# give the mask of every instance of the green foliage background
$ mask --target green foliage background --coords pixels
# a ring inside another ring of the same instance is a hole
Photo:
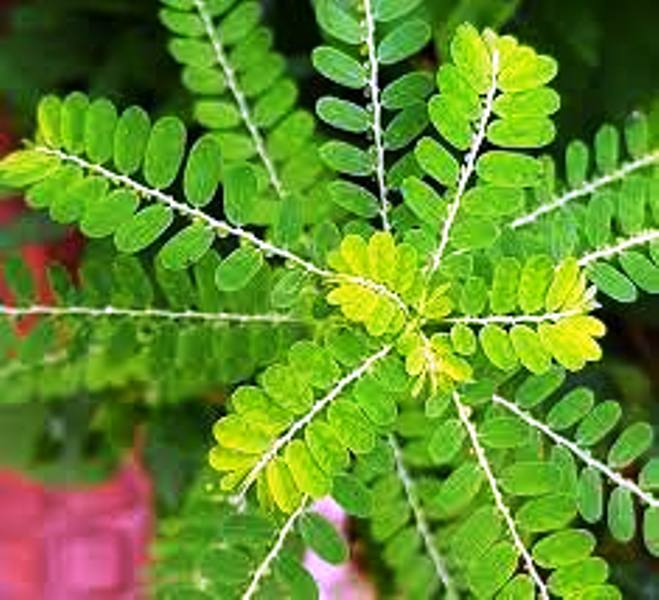
[[[27,136],[37,100],[45,93],[85,89],[92,95],[104,95],[124,106],[134,102],[157,114],[170,111],[189,116],[190,104],[179,82],[179,68],[165,51],[166,33],[156,19],[158,0],[38,0],[0,9],[5,34],[0,39],[0,93],[10,110],[16,135]],[[659,138],[659,45],[656,41],[659,5],[655,0],[637,0],[625,7],[612,0],[426,0],[434,18],[435,49],[418,60],[434,63],[441,61],[453,28],[464,20],[510,32],[536,48],[555,57],[561,66],[556,86],[561,92],[563,103],[557,118],[558,130],[590,141],[596,127],[604,121],[620,122],[636,108],[650,113],[653,135]],[[117,408],[116,398],[98,397],[77,404],[76,412],[68,404],[0,412],[0,461],[27,468],[35,465],[35,458],[53,454],[53,441],[43,438],[43,424],[56,420],[67,426],[67,440],[76,448],[58,448],[60,472],[39,471],[41,476],[54,479],[102,477],[129,440],[125,428],[136,421],[148,423],[146,456],[155,478],[161,507],[165,513],[174,510],[204,451],[200,421],[211,423],[220,411],[211,403],[197,403],[183,408],[135,409],[129,398]],[[659,301],[656,296],[645,296],[633,306],[608,305],[604,314],[610,333],[605,343],[605,361],[580,377],[601,396],[620,396],[632,415],[659,425],[659,358],[653,349],[659,347]],[[276,32],[278,50],[289,57],[310,109],[325,84],[310,66],[309,55],[320,39],[310,2],[299,0],[264,0],[266,19]],[[618,571],[617,577],[631,598],[659,598],[659,566],[632,545],[611,546],[609,558]],[[113,449],[100,460],[91,461],[101,470],[80,471],[85,461],[67,462],[78,454],[96,456],[100,446]],[[7,432],[18,429],[16,422],[21,422],[23,445],[13,444]],[[557,161],[567,139],[561,138],[554,145]],[[113,443],[93,442],[94,435]],[[176,423],[176,436],[171,436],[171,423]],[[13,239],[4,231],[1,239]]]

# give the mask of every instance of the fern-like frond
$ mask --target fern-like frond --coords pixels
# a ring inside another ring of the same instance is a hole
[[[567,597],[579,593],[599,594],[603,597],[620,598],[616,588],[607,583],[608,567],[603,560],[592,555],[596,541],[592,533],[569,526],[577,513],[576,499],[565,492],[572,475],[564,456],[554,453],[545,457],[541,440],[486,405],[491,398],[470,394],[427,403],[425,413],[413,402],[406,401],[395,426],[399,452],[396,456],[385,443],[357,459],[355,473],[368,484],[376,501],[369,516],[371,536],[384,545],[383,559],[395,574],[396,587],[411,597],[429,597],[438,583],[431,556],[421,531],[430,531],[430,541],[440,554],[460,597],[532,597],[543,594],[547,597]],[[412,484],[416,504],[411,503],[407,493]],[[428,528],[420,528],[416,519],[420,513]],[[408,479],[407,487],[400,471],[401,463]]]
[[[626,148],[630,159],[626,162],[620,163],[619,134],[612,125],[603,125],[596,134],[594,142],[595,150],[595,165],[599,176],[588,179],[591,169],[589,147],[580,140],[574,140],[568,146],[565,153],[565,172],[568,188],[561,194],[557,195],[528,213],[514,219],[510,226],[515,229],[534,224],[544,216],[558,210],[574,201],[583,199],[624,180],[633,174],[659,163],[659,151],[649,148],[647,119],[642,113],[634,113],[625,125],[625,134]]]
[[[471,409],[463,405],[458,394],[454,393],[453,398],[460,420],[466,431],[480,468],[484,473],[492,495],[496,509],[502,516],[509,534],[513,541],[516,550],[521,557],[525,568],[532,580],[535,589],[542,600],[549,600],[549,591],[539,573],[530,551],[523,541],[515,521],[501,491],[496,477],[485,450],[479,439],[478,431],[470,419]]]
[[[290,513],[304,494],[317,499],[331,493],[332,477],[348,467],[348,450],[358,454],[368,452],[373,446],[379,428],[392,424],[396,414],[396,402],[379,382],[379,378],[393,374],[401,378],[393,358],[380,364],[391,351],[390,344],[369,355],[364,340],[349,334],[338,332],[323,346],[310,342],[300,342],[292,347],[286,364],[273,364],[260,375],[260,387],[238,387],[231,400],[234,411],[217,422],[214,432],[218,445],[211,451],[210,460],[214,468],[226,474],[221,484],[225,490],[239,489],[233,501],[241,505],[254,484],[259,483],[258,491],[262,504],[274,502],[280,510]]]
[[[602,448],[603,440],[612,435],[621,417],[620,405],[612,401],[596,403],[593,394],[585,388],[576,388],[554,403],[542,420],[530,413],[555,389],[560,380],[552,376],[544,381],[540,378],[530,379],[518,389],[516,403],[497,395],[493,397],[494,404],[503,408],[531,429],[538,432],[553,444],[564,449],[585,465],[569,491],[575,498],[581,515],[587,522],[594,523],[604,518],[608,512],[608,525],[614,537],[619,541],[628,542],[634,535],[636,528],[635,500],[644,507],[643,534],[647,548],[654,556],[659,553],[657,538],[659,531],[659,498],[652,492],[659,489],[658,470],[659,461],[655,458],[647,462],[641,472],[639,484],[620,473],[637,463],[652,445],[654,434],[650,424],[639,422],[627,426],[609,445],[606,461],[598,459],[592,448]],[[608,511],[606,511],[603,479],[614,488],[608,500]],[[576,427],[576,442],[562,432]],[[533,393],[541,390],[542,394]]]
[[[656,200],[657,181],[656,168],[652,168],[659,160],[659,153],[649,148],[646,118],[640,114],[634,114],[625,127],[627,152],[630,158],[629,162],[620,163],[620,133],[611,125],[602,126],[595,137],[595,161],[600,177],[586,181],[590,168],[588,147],[581,141],[573,141],[566,150],[566,176],[570,189],[564,194],[542,204],[533,211],[514,220],[512,226],[522,240],[527,239],[529,247],[550,246],[554,256],[574,255],[578,257],[579,265],[586,268],[589,278],[601,292],[621,302],[633,302],[638,296],[638,288],[649,293],[657,293],[659,289],[659,269],[657,265],[656,239],[658,240]],[[541,198],[557,184],[550,178],[548,189],[537,195]]]
[[[225,162],[230,163],[250,160],[263,175],[264,184],[259,191],[259,197],[250,200],[265,212],[294,210],[293,204],[301,199],[291,199],[290,194],[306,192],[321,179],[322,168],[314,138],[314,119],[309,113],[295,107],[298,95],[298,85],[286,75],[286,62],[283,56],[272,49],[273,33],[261,24],[261,8],[258,2],[247,0],[193,0],[189,2],[162,0],[166,6],[160,12],[160,20],[174,36],[169,45],[170,52],[177,61],[184,65],[183,84],[195,95],[194,116],[200,124],[212,130],[222,149]],[[272,199],[284,200],[286,207],[269,206]],[[321,198],[316,194],[314,203],[321,203]]]
[[[415,176],[406,179],[403,190],[405,202],[433,238],[440,235],[428,264],[431,272],[437,271],[448,248],[459,251],[482,249],[492,246],[499,236],[501,221],[520,208],[523,202],[524,189],[537,185],[543,173],[542,162],[518,150],[544,147],[554,139],[555,129],[549,117],[558,107],[558,94],[545,86],[556,74],[556,62],[549,57],[538,55],[509,36],[499,36],[490,30],[480,34],[472,26],[464,24],[458,28],[451,46],[452,63],[441,66],[438,75],[439,94],[430,99],[429,112],[431,121],[445,142],[458,151],[466,152],[461,166],[451,150],[428,136],[417,144],[415,155],[422,170],[433,182],[432,186]],[[484,151],[485,141],[498,149]],[[475,174],[479,179],[470,187]],[[433,186],[444,189],[443,195]]]
[[[118,118],[114,106],[106,100],[89,101],[86,96],[74,92],[63,101],[51,96],[44,99],[39,108],[40,127],[35,147],[9,155],[0,165],[0,176],[8,185],[27,189],[27,201],[34,208],[47,208],[53,220],[65,223],[79,222],[82,233],[94,238],[112,235],[119,250],[132,254],[153,244],[172,228],[174,216],[179,215],[191,221],[191,225],[174,235],[162,249],[163,258],[170,269],[183,269],[203,257],[217,236],[230,235],[258,249],[259,253],[250,255],[245,248],[238,250],[233,262],[240,264],[244,273],[255,273],[262,262],[258,255],[262,252],[291,260],[309,272],[319,275],[326,272],[299,256],[260,239],[240,226],[240,212],[245,210],[242,201],[255,176],[243,171],[237,186],[228,187],[224,200],[225,212],[234,224],[212,217],[203,210],[216,196],[222,170],[220,147],[210,135],[200,138],[191,149],[182,174],[185,202],[163,191],[175,182],[184,163],[186,134],[183,124],[176,117],[162,117],[151,128],[147,115],[138,108],[129,108]],[[135,176],[140,169],[144,183]],[[141,206],[144,201],[151,201],[147,207]]]
[[[78,223],[82,232],[92,238],[113,237],[116,247],[123,253],[135,253],[151,246],[168,236],[159,253],[160,260],[168,269],[179,270],[191,266],[203,258],[218,239],[228,236],[243,244],[227,255],[216,270],[216,284],[223,291],[235,291],[248,284],[264,265],[264,255],[277,257],[307,273],[326,281],[351,283],[400,302],[395,295],[382,284],[364,277],[329,270],[280,245],[259,237],[242,226],[242,215],[256,187],[256,177],[249,167],[236,167],[224,181],[223,208],[229,222],[210,215],[222,171],[220,148],[209,133],[196,142],[185,161],[185,127],[176,117],[162,117],[151,127],[146,113],[134,107],[128,109],[118,118],[115,106],[106,100],[89,101],[83,94],[73,93],[63,101],[53,96],[46,97],[39,106],[39,129],[35,147],[13,153],[0,162],[0,180],[13,187],[25,189],[28,204],[34,208],[47,208],[52,218],[63,223]],[[175,183],[181,170],[185,201],[164,191]],[[287,219],[285,239],[298,238],[300,223]],[[189,225],[171,234],[175,215],[189,221]]]
[[[71,363],[82,375],[71,379],[84,388],[85,372],[90,387],[116,386],[132,381],[152,389],[158,396],[177,398],[194,392],[203,393],[216,386],[235,383],[250,377],[258,366],[269,363],[306,328],[297,317],[269,312],[270,298],[255,295],[255,290],[272,289],[272,273],[265,267],[250,285],[239,292],[221,293],[214,284],[215,273],[221,260],[212,250],[195,267],[192,273],[156,268],[155,278],[149,274],[135,257],[122,256],[113,260],[104,253],[86,258],[81,267],[82,290],[73,286],[62,269],[53,269],[51,279],[58,300],[51,306],[35,303],[33,290],[23,263],[17,260],[8,260],[3,273],[15,299],[15,306],[0,306],[0,348],[6,368],[22,379],[29,379],[28,367],[40,368],[45,356],[57,356],[59,369]],[[38,316],[38,321],[26,334],[14,325]],[[185,374],[185,369],[195,364],[195,375]],[[89,351],[81,354],[81,344],[89,345]],[[276,335],[264,336],[266,330]]]
[[[423,72],[413,72],[402,76],[385,87],[381,68],[394,65],[410,57],[423,48],[431,39],[430,27],[423,18],[414,14],[420,2],[398,4],[365,0],[353,0],[343,3],[333,0],[319,0],[316,4],[317,19],[322,29],[330,36],[330,44],[316,48],[312,56],[313,64],[321,74],[341,87],[351,90],[365,90],[371,103],[366,108],[355,102],[332,96],[322,97],[317,104],[317,112],[321,120],[351,136],[369,134],[372,142],[366,151],[351,142],[334,140],[321,147],[321,155],[328,166],[337,172],[357,178],[374,177],[377,189],[377,197],[360,184],[343,181],[332,184],[330,193],[338,205],[362,217],[372,217],[379,213],[383,228],[387,232],[391,227],[390,187],[394,187],[387,154],[403,151],[423,132],[428,122],[425,101],[432,89],[430,76]],[[367,64],[362,64],[362,48]]]
[[[548,255],[533,255],[522,261],[512,257],[502,257],[497,260],[492,273],[486,278],[473,274],[463,282],[453,282],[454,311],[464,316],[449,315],[437,321],[450,324],[450,342],[456,354],[468,357],[475,353],[479,342],[487,358],[499,369],[510,370],[521,364],[534,373],[542,373],[550,370],[553,360],[571,370],[581,370],[587,361],[599,360],[601,351],[595,339],[605,335],[604,325],[589,313],[598,306],[593,299],[594,289],[588,288],[585,274],[580,270],[576,260],[570,257],[554,267],[554,262]]]
[[[304,546],[321,550],[321,555],[333,562],[345,560],[347,553],[345,543],[332,526],[319,515],[311,510],[305,497],[291,514],[278,518],[261,514],[252,506],[240,512],[228,503],[205,472],[191,492],[180,514],[164,522],[156,539],[154,551],[155,559],[149,576],[156,598],[164,600],[185,597],[247,600],[258,597],[316,598],[318,593],[314,580],[301,564]]]
[[[430,559],[437,578],[445,589],[447,600],[453,600],[457,598],[455,585],[449,573],[444,559],[437,548],[428,524],[428,520],[422,506],[413,480],[405,465],[401,449],[394,435],[390,433],[388,442],[392,450],[397,475],[403,485],[405,497],[412,513],[412,519],[416,530]],[[415,580],[414,585],[419,585]]]

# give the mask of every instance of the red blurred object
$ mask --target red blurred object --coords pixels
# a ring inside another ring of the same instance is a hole
[[[76,490],[64,489],[49,489],[16,473],[0,472],[0,600],[135,600],[144,596],[142,592],[141,573],[146,564],[151,530],[151,490],[147,475],[135,460],[130,460],[113,479],[99,486]]]

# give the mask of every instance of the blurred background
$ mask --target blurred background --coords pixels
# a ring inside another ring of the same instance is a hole
[[[36,103],[42,94],[52,91],[63,93],[76,89],[111,98],[120,105],[141,104],[155,115],[172,112],[189,119],[191,105],[179,80],[180,70],[166,52],[166,33],[157,21],[158,0],[0,0],[0,155],[29,135]],[[558,117],[559,138],[553,147],[558,163],[565,145],[574,136],[589,141],[602,122],[621,124],[629,113],[639,109],[650,115],[655,144],[659,137],[659,1],[639,0],[625,4],[614,0],[426,0],[434,21],[434,47],[418,60],[432,65],[442,61],[453,28],[464,20],[509,32],[560,61],[560,73],[555,85],[564,101]],[[194,399],[182,404],[157,406],[142,401],[131,389],[55,399],[50,403],[14,406],[3,403],[2,376],[0,372],[0,470],[52,486],[97,484],[113,478],[127,454],[135,454],[146,469],[140,476],[150,483],[156,520],[176,514],[184,494],[203,463],[211,425],[218,413],[222,397]],[[632,306],[607,303],[602,312],[609,329],[603,362],[580,375],[601,394],[618,397],[626,404],[630,417],[649,420],[659,428],[659,299],[646,296]],[[49,296],[43,265],[55,258],[73,269],[84,246],[73,232],[51,223],[35,212],[22,212],[21,201],[0,190],[0,263],[12,254],[22,253],[45,300]],[[277,47],[291,59],[291,66],[302,85],[304,102],[311,108],[325,85],[310,67],[309,52],[320,42],[310,0],[263,0],[268,23],[274,28]],[[604,550],[616,570],[615,577],[630,599],[659,599],[659,565],[633,543],[624,546],[608,542],[605,530],[600,532]],[[0,281],[0,298],[7,299]]]

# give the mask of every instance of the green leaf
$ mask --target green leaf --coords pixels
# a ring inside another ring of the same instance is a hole
[[[375,425],[385,428],[392,426],[396,420],[398,412],[396,401],[394,396],[389,392],[373,377],[363,377],[355,386],[353,393],[355,399],[362,410],[366,415]]]
[[[580,270],[576,259],[571,257],[562,261],[554,271],[552,280],[545,299],[545,307],[547,311],[551,312],[559,310],[569,298],[580,276]]]
[[[205,100],[201,100],[194,103],[194,117],[197,122],[208,129],[221,130],[233,129],[239,125],[241,121],[240,113],[237,107],[232,103],[227,101]]]
[[[147,184],[156,189],[163,189],[172,184],[177,175],[184,156],[186,137],[186,129],[182,122],[177,117],[163,117],[155,123],[149,138],[146,150],[144,165],[144,173]]]
[[[139,211],[117,229],[114,239],[117,247],[121,252],[130,253],[135,253],[145,248],[157,240],[160,235],[169,227],[173,220],[173,215],[171,209],[157,203]]]
[[[315,461],[307,446],[302,440],[296,439],[291,442],[286,448],[284,454],[284,458],[298,489],[312,498],[317,499],[325,496],[331,491],[331,480]]]
[[[422,0],[409,0],[406,2],[402,3],[398,0],[373,0],[372,6],[375,19],[380,22],[385,23],[395,20],[409,13],[415,9],[421,4]]]
[[[245,245],[235,250],[221,262],[217,269],[215,276],[215,281],[219,290],[226,292],[235,292],[245,287],[253,278],[263,265],[263,257],[261,253],[251,246]]]
[[[405,203],[420,220],[431,227],[437,229],[445,213],[445,208],[444,203],[432,188],[427,184],[415,177],[409,177],[403,184],[402,190]]]
[[[336,0],[319,0],[316,3],[316,15],[319,25],[330,35],[343,42],[350,45],[359,45],[363,40],[364,34],[363,29],[359,22],[343,9]]]
[[[335,565],[340,564],[346,561],[349,555],[348,547],[344,539],[337,533],[335,528],[325,519],[316,513],[306,513],[300,518],[299,525],[300,531],[303,538],[309,547],[325,561]]]
[[[107,195],[109,184],[107,180],[100,177],[92,176],[75,182],[69,189],[57,195],[54,199],[50,206],[50,215],[53,220],[60,223],[72,223],[79,220],[82,216],[86,205],[98,202]]]
[[[98,99],[91,104],[86,114],[84,138],[86,153],[92,162],[99,164],[105,163],[113,157],[114,145],[114,136],[118,118],[115,106],[109,101],[105,99]]]
[[[637,290],[635,285],[624,275],[607,263],[599,262],[591,266],[588,272],[588,277],[596,286],[601,292],[620,302],[627,303],[634,302],[637,298]]]
[[[654,439],[654,432],[652,427],[648,423],[640,422],[629,426],[622,432],[614,444],[610,449],[607,459],[608,464],[615,469],[621,469],[630,465],[651,447]]]
[[[353,89],[360,89],[366,86],[368,80],[368,76],[366,70],[361,64],[351,57],[343,52],[327,46],[322,46],[313,50],[312,57],[312,61],[314,66],[322,75],[340,85]]]
[[[362,518],[366,518],[371,514],[373,502],[372,494],[368,488],[362,483],[360,479],[352,475],[346,474],[339,474],[334,479],[332,491],[332,496],[341,507],[350,515]]]
[[[207,135],[200,138],[193,146],[187,161],[184,174],[184,189],[186,198],[192,205],[200,207],[209,203],[213,198],[217,190],[222,174],[222,164],[221,147],[214,137]]]
[[[256,102],[254,109],[254,117],[256,124],[260,127],[268,128],[272,126],[292,110],[298,97],[298,90],[296,85],[291,79],[282,79],[277,83]]]
[[[298,556],[288,551],[282,551],[274,562],[273,569],[276,582],[282,582],[285,587],[285,593],[287,597],[296,598],[310,598],[314,599],[318,598],[319,592],[315,581],[311,575],[300,563]],[[264,592],[268,593],[267,584],[267,579],[263,586]],[[277,590],[281,590],[280,586]]]
[[[349,460],[349,456],[345,445],[343,445],[335,434],[333,430],[327,423],[320,421],[313,421],[305,430],[304,434],[306,442],[314,458],[321,468],[331,475],[340,471],[347,467]]]
[[[306,274],[300,270],[293,269],[284,273],[274,286],[271,293],[271,300],[274,307],[279,308],[289,308],[295,304],[306,281]]]
[[[139,205],[139,200],[134,192],[123,189],[119,189],[86,206],[80,225],[81,230],[86,236],[94,238],[101,238],[115,233],[118,228],[132,217]]]
[[[513,417],[495,417],[486,420],[479,429],[479,438],[485,446],[492,448],[513,448],[526,445],[530,440],[530,434],[528,426],[518,419]]]
[[[365,218],[372,218],[378,214],[379,207],[377,198],[370,192],[364,188],[351,182],[338,180],[329,184],[328,189],[333,202],[350,212]]]
[[[186,88],[195,94],[204,95],[218,95],[223,93],[226,88],[226,82],[222,73],[216,69],[206,67],[186,66],[183,71],[182,82]]]
[[[519,284],[519,277],[521,272],[521,268],[518,260],[511,257],[503,257],[496,262],[490,297],[490,304],[494,313],[499,314],[505,314],[512,313],[517,307],[517,295]]]
[[[73,92],[65,98],[62,106],[61,119],[61,135],[64,148],[69,152],[76,155],[81,153],[84,148],[84,140],[86,113],[89,106],[89,100],[85,95],[79,92]]]
[[[600,172],[604,174],[610,173],[615,170],[619,162],[620,145],[619,134],[616,128],[609,124],[605,124],[600,127],[595,136],[594,144],[595,146],[595,161]]]
[[[315,343],[307,341],[300,341],[295,343],[289,351],[288,359],[290,364],[301,373],[306,373],[309,383],[313,386],[320,389],[329,389],[340,376],[340,371],[336,363],[327,350]]]
[[[468,190],[464,195],[461,203],[465,211],[473,215],[484,216],[492,218],[498,218],[503,217],[517,213],[524,205],[524,192],[520,189],[502,187],[491,185],[478,185]]]
[[[502,527],[501,517],[493,506],[482,506],[470,514],[463,523],[458,526],[450,541],[450,546],[459,564],[465,564],[478,558],[499,539]]]
[[[548,56],[538,55],[533,49],[523,46],[517,46],[508,56],[502,67],[497,80],[500,89],[506,92],[518,92],[541,87],[550,81],[556,76],[558,69],[557,61]]]
[[[583,446],[593,446],[603,439],[606,435],[612,431],[619,421],[622,414],[622,410],[619,404],[613,401],[607,401],[596,406],[589,415],[584,418],[577,431],[577,442]],[[630,448],[625,449],[619,446],[619,452],[627,452]],[[623,459],[625,455],[619,455],[618,458]],[[645,437],[642,431],[641,431],[641,439]],[[638,431],[632,435],[637,435]],[[628,443],[623,440],[623,443]]]
[[[435,95],[430,101],[428,107],[430,119],[437,130],[450,144],[460,150],[468,150],[472,139],[472,130],[468,118],[457,110],[445,95]]]
[[[159,17],[162,23],[171,31],[186,37],[200,37],[204,32],[204,26],[200,17],[195,14],[186,13],[167,9],[162,9],[159,13]]]
[[[465,283],[460,296],[459,305],[462,312],[467,315],[479,315],[484,309],[487,299],[487,286],[483,278],[479,277],[469,277]]]
[[[646,116],[639,112],[634,112],[628,118],[625,124],[625,139],[627,148],[631,157],[637,160],[647,153],[649,142],[649,131],[648,120]]]
[[[499,236],[500,232],[499,227],[490,219],[482,217],[470,216],[466,216],[458,219],[453,228],[451,240],[452,244],[458,249],[463,250],[471,250],[484,249],[493,245]]]
[[[605,582],[609,574],[608,564],[602,559],[598,557],[591,557],[579,563],[560,568],[550,575],[547,583],[550,591],[555,594],[561,597],[568,597],[572,593],[587,589],[598,584]]]
[[[485,93],[491,85],[493,68],[490,53],[484,41],[478,32],[472,25],[466,23],[459,26],[456,30],[450,48],[452,59],[463,75],[477,92]]]
[[[639,476],[639,484],[642,489],[650,491],[659,491],[659,458],[653,458],[644,466]]]
[[[40,100],[37,111],[37,120],[39,133],[43,138],[45,143],[52,148],[57,148],[61,147],[61,120],[62,102],[59,97],[52,95],[47,95]]]
[[[384,65],[389,65],[394,64],[406,59],[420,51],[431,40],[432,32],[430,26],[424,21],[420,19],[411,19],[405,21],[388,33],[385,36],[377,48],[377,53],[378,61]]]
[[[536,374],[542,374],[548,371],[551,366],[551,356],[543,346],[536,332],[526,325],[514,325],[510,331],[509,335],[515,352],[521,362],[527,369]]]
[[[593,392],[587,388],[583,387],[579,387],[571,391],[552,407],[546,418],[546,422],[549,427],[556,431],[561,431],[572,427],[588,414],[594,406],[595,401]]]
[[[646,547],[651,554],[655,557],[659,557],[659,508],[655,507],[645,509],[643,520],[643,536]]]
[[[534,561],[540,566],[547,569],[554,569],[579,563],[590,555],[595,547],[596,541],[594,535],[588,531],[577,529],[569,529],[554,533],[542,539],[534,545],[532,553]]]
[[[133,106],[124,111],[118,121],[114,138],[114,162],[119,172],[125,175],[131,175],[138,171],[143,161],[149,139],[151,128],[150,118],[143,109]]]
[[[392,151],[400,150],[411,143],[421,135],[428,125],[428,116],[425,104],[421,103],[407,107],[400,112],[390,121],[385,130],[384,135],[384,141],[387,148]]]
[[[554,493],[527,501],[516,513],[515,518],[520,528],[529,532],[536,532],[549,531],[562,528],[566,525],[574,518],[576,511],[574,500],[570,495],[561,493]]]
[[[518,292],[518,302],[520,307],[524,314],[531,314],[540,311],[544,308],[546,292],[551,282],[554,268],[554,262],[549,256],[543,255],[536,255],[527,259],[522,269]]]
[[[495,120],[487,127],[487,139],[492,143],[499,146],[510,148],[538,148],[549,144],[554,138],[556,134],[556,129],[551,120],[543,117],[536,117],[522,116]]]
[[[382,93],[382,103],[385,108],[389,110],[401,110],[420,103],[424,103],[426,99],[432,92],[434,88],[434,83],[431,74],[423,71],[418,71],[405,74],[386,86]]]
[[[451,342],[456,353],[468,356],[472,355],[477,350],[477,340],[471,328],[464,324],[458,323],[451,328],[450,334]]]
[[[596,191],[587,206],[586,215],[585,231],[589,242],[595,247],[599,247],[606,244],[611,236],[611,223],[614,213],[615,197],[611,191],[604,189],[605,190]]]
[[[440,68],[437,74],[437,84],[442,94],[454,111],[465,119],[470,120],[474,120],[478,118],[481,113],[481,101],[478,94],[466,78],[466,74],[453,64],[445,63]]]
[[[579,511],[586,522],[591,523],[596,523],[603,517],[603,494],[602,479],[600,473],[596,470],[589,467],[585,469],[580,473],[577,490],[577,500]]]
[[[224,207],[226,215],[230,222],[237,225],[241,225],[247,222],[253,205],[258,192],[258,182],[252,167],[246,164],[237,164],[228,168],[224,174],[223,187],[224,185]]]
[[[165,267],[174,270],[178,270],[185,269],[197,262],[203,257],[210,248],[215,238],[215,233],[204,224],[200,223],[194,223],[181,231],[172,238],[164,245],[159,254],[159,257]]]
[[[627,276],[639,287],[646,292],[653,294],[659,293],[659,268],[641,253],[634,251],[626,251],[619,256],[620,263]],[[644,219],[645,207],[641,204]]]
[[[430,138],[423,138],[417,145],[415,151],[416,159],[423,170],[437,181],[448,187],[455,187],[457,183],[459,174],[459,166],[458,162],[442,145]]]
[[[369,154],[354,146],[345,142],[339,141],[332,141],[324,144],[320,149],[320,155],[323,160],[329,167],[338,172],[356,176],[369,176],[373,171],[374,167],[372,158]]]
[[[510,578],[516,570],[518,562],[517,551],[512,543],[505,541],[500,541],[490,548],[483,556],[471,561],[467,568],[466,576],[469,587],[477,598],[491,598]]]
[[[428,443],[428,451],[434,463],[439,465],[451,463],[461,449],[466,435],[466,431],[458,419],[448,419],[441,424],[433,433]]]
[[[476,167],[478,175],[487,182],[503,187],[532,187],[539,183],[543,170],[542,163],[536,159],[522,154],[504,151],[490,151],[479,158]]]
[[[371,125],[371,118],[366,110],[352,102],[333,97],[326,96],[320,99],[316,105],[316,110],[320,118],[327,123],[338,129],[354,133],[362,133],[368,130]]]
[[[550,115],[556,112],[560,106],[560,96],[553,90],[549,88],[537,88],[522,92],[501,94],[495,100],[493,106],[493,112],[498,116],[506,118],[510,117],[512,118],[527,117],[535,118]]]
[[[518,362],[513,346],[507,334],[501,327],[492,324],[488,324],[480,330],[479,339],[484,351],[489,360],[497,367],[503,370],[509,370],[515,368]]]
[[[266,475],[268,488],[275,502],[281,511],[287,514],[291,513],[299,506],[301,499],[301,493],[296,486],[289,469],[283,459],[277,457],[269,463],[266,469]]]
[[[375,445],[375,434],[373,428],[363,413],[355,403],[344,399],[339,399],[330,405],[328,412],[328,420],[337,438],[346,446],[352,450],[355,454],[365,454],[371,451]]]
[[[565,373],[563,369],[555,367],[545,374],[530,376],[519,386],[515,395],[516,402],[523,408],[531,408],[543,402],[561,386],[565,379]]]
[[[59,165],[59,161],[56,157],[34,150],[21,150],[8,155],[0,161],[0,182],[4,185],[9,187],[22,188],[38,182],[45,179],[55,171]]]
[[[633,498],[630,491],[621,487],[617,487],[610,495],[608,505],[608,525],[612,535],[618,541],[625,543],[631,541],[635,534],[636,526],[636,522]]]
[[[573,140],[568,144],[565,156],[566,169],[566,173],[568,184],[572,187],[578,187],[584,184],[587,178],[589,170],[589,149],[587,145],[580,140]]]
[[[497,600],[527,600],[535,598],[535,584],[529,575],[518,575],[509,581],[497,596]]]
[[[465,462],[455,469],[441,485],[439,492],[432,500],[434,510],[437,510],[439,514],[442,518],[449,518],[458,514],[467,507],[480,490],[484,479],[483,474],[479,466],[471,462]]]

